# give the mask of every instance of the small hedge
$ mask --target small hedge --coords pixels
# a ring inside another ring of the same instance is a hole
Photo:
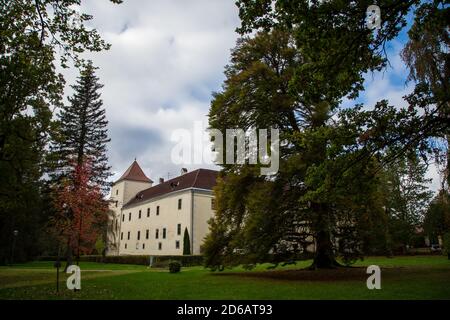
[[[140,255],[108,256],[104,257],[100,255],[85,255],[80,257],[80,262],[112,263],[117,264],[121,264],[150,265],[150,255]],[[153,262],[152,267],[159,268],[167,268],[172,260],[180,262],[181,266],[185,267],[192,266],[199,266],[203,264],[203,256],[195,255],[191,255],[189,256],[153,256]],[[40,261],[56,261],[58,257],[54,256],[42,256],[37,259]],[[65,257],[61,257],[60,260],[65,261]],[[76,256],[72,259],[76,262]]]
[[[171,261],[169,264],[169,272],[172,273],[176,273],[180,272],[181,268],[181,263],[178,261]]]

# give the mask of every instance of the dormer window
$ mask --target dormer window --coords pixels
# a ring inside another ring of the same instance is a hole
[[[171,182],[170,185],[172,189],[173,189],[179,185],[179,181],[175,182]]]

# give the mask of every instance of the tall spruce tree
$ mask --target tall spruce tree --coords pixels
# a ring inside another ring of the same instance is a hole
[[[107,128],[108,122],[106,118],[105,111],[99,90],[103,87],[95,73],[95,68],[90,60],[81,72],[76,84],[72,86],[75,92],[73,96],[69,98],[69,104],[64,106],[59,114],[59,126],[58,134],[55,139],[53,158],[55,161],[55,168],[54,177],[58,179],[69,176],[73,173],[74,165],[81,166],[84,161],[88,160],[92,165],[91,182],[102,187],[105,191],[108,187],[108,179],[111,175],[106,152],[107,150],[107,144],[110,140],[108,137]]]

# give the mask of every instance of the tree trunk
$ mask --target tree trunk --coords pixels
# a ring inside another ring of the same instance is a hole
[[[330,236],[330,232],[328,214],[328,206],[325,204],[316,204],[311,204],[311,208],[317,216],[315,227],[316,231],[316,250],[314,259],[313,263],[310,268],[313,269],[326,269],[335,268],[341,265],[336,261],[333,249],[333,244]]]
[[[64,271],[65,272],[67,272],[68,267],[73,264],[73,254],[71,245],[69,239],[68,243],[66,256],[67,262],[66,260],[66,265]]]
[[[317,232],[316,239],[316,251],[313,263],[311,266],[312,269],[328,269],[335,268],[341,266],[336,260],[334,255],[332,242],[330,238],[329,232],[324,230],[320,230],[322,231]]]

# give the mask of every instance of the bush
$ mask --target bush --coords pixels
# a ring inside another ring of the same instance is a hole
[[[181,263],[178,261],[171,261],[169,264],[169,272],[172,273],[176,273],[180,272],[181,268]]]
[[[104,257],[100,255],[85,255],[80,257],[80,261],[83,262],[111,263],[118,264],[127,264],[144,265],[148,266],[150,262],[150,255],[137,255],[115,256],[106,256]],[[180,262],[183,267],[194,266],[199,266],[203,264],[203,256],[195,255],[189,256],[153,256],[153,262],[152,267],[159,268],[167,268],[169,264],[172,260]],[[43,261],[56,261],[58,257],[54,256],[42,256],[37,259]],[[60,261],[66,261],[65,257],[60,257]],[[74,261],[76,260],[76,257],[73,257]]]

